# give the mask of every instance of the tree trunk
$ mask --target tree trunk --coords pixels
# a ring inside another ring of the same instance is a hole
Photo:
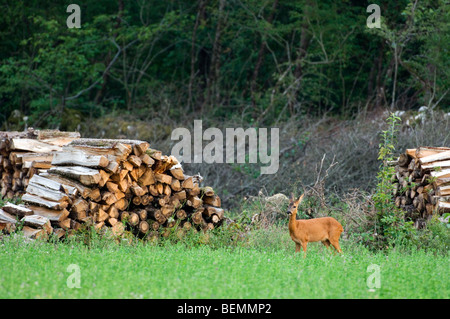
[[[309,13],[312,9],[312,4],[310,0],[307,0],[303,12],[303,20],[301,28],[300,40],[300,44],[297,50],[297,55],[295,63],[295,68],[293,74],[296,82],[290,95],[288,106],[290,115],[293,115],[298,93],[300,89],[301,83],[301,79],[303,76],[303,71],[302,60],[306,57],[308,48],[310,43],[311,37],[308,30],[308,26],[307,17]]]
[[[211,109],[219,100],[219,89],[218,84],[220,73],[220,56],[222,51],[221,40],[222,34],[224,27],[226,19],[224,15],[225,0],[219,0],[218,17],[214,42],[213,45],[209,75],[207,89],[207,96],[206,103],[208,103],[208,109]]]
[[[264,58],[267,42],[264,38],[264,36],[261,36],[261,41],[258,53],[258,55],[253,74],[252,75],[250,87],[250,91],[252,98],[252,102],[254,108],[256,106],[255,95],[256,88],[256,84],[261,66]],[[279,0],[274,0],[272,7],[272,9],[268,18],[267,19],[268,24],[272,24],[276,10]]]
[[[190,76],[188,88],[188,104],[187,106],[188,112],[191,108],[194,109],[193,104],[194,104],[192,94],[193,96],[193,87],[195,79],[197,72],[195,67],[197,60],[197,53],[196,46],[197,32],[200,21],[205,19],[205,11],[207,0],[200,0],[199,2],[197,14],[196,19],[193,30],[191,41],[191,50],[190,54],[191,58],[190,69]]]

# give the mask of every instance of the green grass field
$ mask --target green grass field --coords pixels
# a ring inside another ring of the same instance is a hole
[[[357,244],[342,240],[344,255],[334,255],[317,243],[310,244],[307,258],[294,254],[294,245],[282,229],[251,235],[246,244],[230,247],[223,245],[194,245],[167,243],[162,245],[105,243],[88,246],[75,242],[54,244],[50,243],[25,243],[21,240],[11,238],[0,243],[0,266],[3,271],[0,280],[0,298],[244,298],[450,298],[449,257],[424,251],[402,252],[394,250],[374,253]],[[373,272],[369,266],[378,264],[380,288],[368,288],[367,281]],[[73,287],[78,285],[75,278],[79,278],[79,288]],[[76,268],[69,268],[72,263]]]

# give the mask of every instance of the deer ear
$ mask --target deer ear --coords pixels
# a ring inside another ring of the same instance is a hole
[[[305,194],[302,194],[298,199],[297,201],[299,205],[301,203]]]
[[[291,202],[294,201],[294,197],[295,198],[293,193],[291,193],[290,196],[290,198],[289,198]]]

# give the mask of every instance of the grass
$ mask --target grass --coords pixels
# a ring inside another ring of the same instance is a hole
[[[117,244],[110,242],[99,241],[89,246],[73,241],[58,244],[39,242],[24,243],[18,236],[0,241],[0,267],[4,270],[0,279],[0,298],[226,298],[446,298],[450,298],[449,263],[448,256],[419,250],[409,252],[394,250],[373,253],[361,245],[342,240],[343,255],[333,255],[317,243],[310,244],[307,259],[294,255],[294,246],[284,229],[273,228],[252,232],[242,245],[220,245],[211,238],[211,245],[166,242],[159,245],[140,244]],[[380,267],[380,288],[368,289],[367,279],[372,273],[367,270],[372,263]],[[72,264],[79,266],[80,288],[69,288],[67,282],[72,282],[75,272],[67,268]]]

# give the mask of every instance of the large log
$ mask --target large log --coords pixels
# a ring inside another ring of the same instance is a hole
[[[43,153],[37,153],[24,152],[20,153],[16,153],[15,158],[16,156],[16,164],[21,164],[26,168],[27,168],[31,167],[31,163],[34,161],[38,161],[51,162],[53,158],[53,155],[57,152]]]
[[[150,229],[150,224],[145,221],[140,221],[139,226],[139,228],[138,226],[140,232],[144,234],[146,234]]]
[[[84,167],[76,166],[70,166],[66,167],[54,167],[48,170],[49,173],[56,174],[76,180],[87,186],[91,186],[96,185],[102,180],[102,176],[98,170]]]
[[[24,226],[22,229],[22,231],[25,237],[32,239],[39,239],[48,240],[48,234],[46,230],[42,229],[36,229],[29,226]]]
[[[137,148],[142,154],[149,148],[149,143],[144,141],[136,140],[114,139],[91,139],[81,138],[76,140],[75,140],[68,145],[68,147],[73,147],[84,150],[91,153],[95,155],[103,155],[107,154],[114,155],[118,156],[118,160],[124,160],[130,155],[133,150],[133,147]]]
[[[130,216],[128,220],[129,224],[133,226],[137,226],[139,224],[140,220],[139,215],[133,212],[129,214],[131,215]]]
[[[65,185],[60,182],[45,177],[40,175],[35,174],[29,181],[28,184],[29,185],[31,184],[40,185],[51,190],[64,192],[66,194],[71,196],[75,196],[77,193],[77,188],[69,185]]]
[[[186,219],[187,218],[187,214],[185,210],[181,209],[177,211],[176,214],[177,219],[182,220]]]
[[[54,189],[47,188],[41,185],[33,183],[29,183],[29,184],[26,190],[28,194],[35,195],[41,197],[41,198],[50,200],[62,203],[66,201],[70,205],[71,201],[68,196],[68,195],[62,192],[54,190]]]
[[[162,158],[162,153],[161,151],[149,148],[144,152],[152,158],[156,160],[161,160]]]
[[[444,147],[431,147],[428,146],[424,147],[420,147],[416,149],[415,150],[414,154],[412,157],[420,159],[424,157],[425,157],[448,151],[450,151],[450,148]]]
[[[160,173],[156,173],[155,176],[156,181],[161,183],[171,185],[172,181],[172,176]]]
[[[4,211],[0,208],[0,222],[16,224],[17,223],[17,219],[12,215]]]
[[[224,217],[224,210],[221,208],[214,207],[208,206],[208,208],[207,206],[203,212],[203,213],[205,216],[210,217],[214,214],[218,216],[219,216],[220,219],[223,219]]]
[[[153,169],[156,174],[163,173],[169,170],[174,166],[178,164],[178,160],[173,156],[172,155],[170,156],[161,156],[161,160],[157,160],[153,166]]]
[[[405,153],[401,153],[403,154],[400,154],[398,161],[398,165],[402,167],[407,167],[409,163],[411,158]]]
[[[41,130],[37,131],[37,139],[48,144],[56,145],[61,147],[68,144],[74,140],[80,138],[80,135],[81,136],[79,132],[68,132],[56,130]]]
[[[190,196],[187,201],[187,205],[192,207],[194,208],[198,208],[202,206],[204,201],[197,196]]]
[[[215,196],[203,196],[203,203],[207,205],[218,207],[221,207],[221,201],[219,196],[217,195],[213,195]]]
[[[69,215],[69,211],[66,209],[58,210],[54,210],[48,209],[44,207],[34,206],[32,205],[27,207],[36,215],[42,216],[47,218],[52,222],[61,222],[66,219]]]
[[[445,161],[440,161],[432,162],[420,165],[423,170],[427,169],[434,170],[432,169],[443,168],[449,168],[450,166],[450,160],[443,160]]]
[[[139,178],[138,183],[141,186],[148,186],[154,184],[155,184],[156,180],[153,172],[151,168],[147,168],[142,176]]]
[[[439,152],[438,153],[423,157],[419,159],[420,163],[422,164],[429,163],[433,162],[446,160],[450,159],[450,149],[449,151]]]
[[[17,205],[7,202],[2,208],[4,211],[12,215],[23,217],[27,215],[31,215],[33,214],[33,210],[24,206],[25,205]]]
[[[81,151],[73,151],[71,152],[63,151],[61,152],[56,152],[53,157],[52,161],[52,165],[58,166],[63,165],[71,165],[71,166],[75,165],[94,168],[102,167],[106,167],[109,165],[109,161],[106,156],[100,155],[89,155]]]
[[[443,202],[439,201],[437,205],[437,209],[442,213],[446,213],[450,212],[450,202]]]
[[[25,226],[27,226],[44,229],[47,233],[47,234],[51,234],[53,231],[50,221],[48,218],[38,215],[29,215],[22,218],[21,221]]]
[[[175,178],[179,180],[184,180],[185,178],[183,170],[181,167],[174,167],[169,170],[170,174]]]
[[[438,188],[437,187],[437,192],[439,196],[449,196],[450,194],[450,185],[445,185],[447,186],[442,186]]]
[[[37,153],[47,153],[55,151],[60,151],[63,149],[60,147],[55,145],[51,145],[37,140],[31,139],[20,139],[14,138],[12,140],[10,148],[13,150],[20,150],[32,152]]]
[[[204,208],[200,208],[202,209],[198,209],[192,214],[191,219],[192,217],[192,222],[197,225],[201,225],[201,224],[205,223],[205,219],[204,221],[202,214],[204,210]]]
[[[182,183],[182,185],[181,183],[182,188],[186,189],[190,189],[194,188],[194,185],[193,176],[185,176],[185,178]]]
[[[435,171],[431,172],[430,175],[435,178],[437,179],[446,178],[450,178],[450,169],[443,169],[445,170]]]
[[[87,198],[91,193],[93,190],[85,185],[82,184],[74,180],[58,175],[45,173],[46,174],[41,174],[38,176],[44,177],[60,184],[66,194],[73,195],[75,195],[79,193],[83,198]],[[75,191],[76,188],[76,193]]]
[[[22,196],[22,200],[33,205],[42,206],[50,209],[59,210],[66,208],[67,208],[69,203],[66,201],[60,202],[44,199],[38,196],[26,193]]]

